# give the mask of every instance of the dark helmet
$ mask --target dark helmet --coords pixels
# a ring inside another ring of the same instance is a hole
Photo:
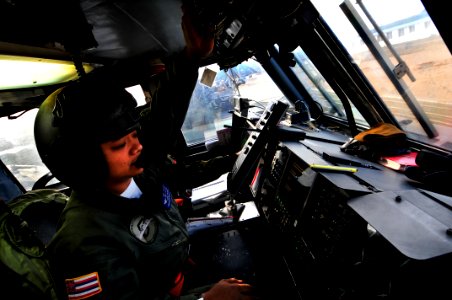
[[[89,79],[76,82],[55,91],[41,104],[35,120],[34,131],[36,145],[41,159],[55,177],[65,184],[71,187],[85,188],[94,187],[106,178],[108,170],[105,159],[101,151],[100,144],[104,142],[117,139],[131,132],[139,127],[139,121],[136,109],[137,104],[133,96],[115,82],[107,80],[96,80]]]

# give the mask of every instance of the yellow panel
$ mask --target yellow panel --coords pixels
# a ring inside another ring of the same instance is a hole
[[[78,77],[75,67],[71,61],[63,61],[29,57],[4,55],[0,55],[0,90],[41,86],[64,82],[75,79]],[[93,66],[84,63],[84,68],[87,73],[93,70]]]

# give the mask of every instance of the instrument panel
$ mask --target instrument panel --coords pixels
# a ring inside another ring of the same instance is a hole
[[[332,179],[329,173],[319,172],[311,169],[306,157],[302,157],[281,142],[271,161],[268,161],[268,169],[255,200],[273,232],[273,237],[278,244],[303,299],[370,299],[378,297],[404,298],[408,295],[430,297],[434,294],[440,300],[446,285],[445,278],[440,276],[438,269],[446,269],[451,266],[451,257],[450,253],[433,257],[433,253],[425,259],[413,259],[411,254],[417,252],[428,253],[411,242],[412,248],[406,251],[400,247],[400,233],[377,230],[372,224],[376,224],[379,230],[379,224],[386,221],[383,215],[376,213],[373,205],[362,206],[357,210],[356,198],[364,204],[368,196],[374,197],[373,192],[356,189],[348,189]],[[386,196],[385,192],[378,192],[374,194]],[[416,281],[416,289],[411,285]],[[388,223],[384,229],[392,226]],[[425,234],[420,230],[419,235]],[[393,214],[399,211],[394,209]]]

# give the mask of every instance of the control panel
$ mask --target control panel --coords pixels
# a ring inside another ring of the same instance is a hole
[[[288,104],[280,101],[274,103],[272,101],[264,111],[254,127],[249,129],[251,133],[246,141],[235,162],[229,177],[228,180],[228,190],[233,196],[237,193],[243,184],[258,160],[264,149],[266,144],[271,140],[273,135],[280,120],[288,107]]]
[[[381,297],[396,299],[403,299],[408,295],[414,298],[419,295],[426,299],[431,293],[435,293],[435,298],[446,290],[446,277],[440,275],[439,269],[448,270],[452,264],[452,254],[447,252],[451,240],[440,234],[446,231],[443,223],[448,223],[450,212],[412,191],[398,191],[399,198],[395,197],[395,192],[387,191],[373,193],[348,187],[344,178],[355,178],[349,174],[332,176],[327,172],[310,168],[309,158],[281,142],[271,162],[270,170],[263,183],[256,204],[263,213],[272,231],[272,238],[277,243],[303,299],[375,299]],[[384,171],[374,170],[378,175]],[[424,219],[429,221],[424,225]],[[424,243],[426,239],[431,242]]]

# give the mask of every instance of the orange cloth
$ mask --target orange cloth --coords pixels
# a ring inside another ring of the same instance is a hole
[[[385,123],[380,123],[375,126],[358,134],[353,138],[358,141],[363,142],[370,141],[375,138],[385,138],[383,137],[393,138],[398,137],[404,139],[407,135],[401,130],[395,126],[391,124]]]

